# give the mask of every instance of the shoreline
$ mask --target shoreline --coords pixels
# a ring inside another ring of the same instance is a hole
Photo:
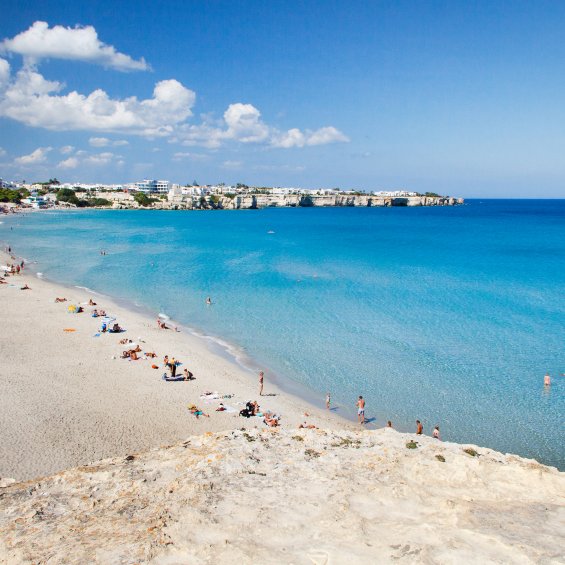
[[[183,440],[188,436],[239,428],[267,428],[261,417],[243,418],[238,415],[247,401],[258,400],[261,407],[282,415],[281,427],[295,429],[305,421],[310,425],[333,429],[353,429],[357,426],[334,412],[318,408],[283,390],[266,375],[264,396],[259,397],[257,383],[250,372],[226,357],[213,353],[203,338],[184,331],[160,330],[149,316],[123,306],[112,298],[45,280],[26,268],[22,274],[8,277],[0,289],[3,334],[0,347],[4,364],[1,380],[6,393],[1,402],[0,418],[3,440],[0,449],[0,477],[28,480],[99,460],[142,451]],[[86,302],[91,298],[128,330],[122,334],[104,334],[94,338],[101,321],[90,316],[91,306],[80,314],[68,314],[68,305]],[[162,359],[165,354],[175,357],[183,363],[177,371],[181,374],[185,366],[196,375],[196,380],[181,382],[165,382],[161,377],[164,371]],[[118,343],[123,338],[131,339],[145,350],[157,353],[155,360],[130,361],[118,358],[126,346]],[[216,412],[219,401],[199,398],[206,391],[234,395],[223,402],[234,411]],[[188,404],[195,404],[211,417],[196,418],[188,411]],[[2,264],[12,261],[3,252],[0,256]],[[55,297],[66,297],[68,302],[54,303]],[[19,290],[26,283],[32,290]],[[156,360],[159,370],[150,369]]]

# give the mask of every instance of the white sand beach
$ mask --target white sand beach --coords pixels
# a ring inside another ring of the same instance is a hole
[[[0,356],[2,363],[0,378],[3,393],[0,402],[0,476],[22,480],[30,479],[109,457],[123,455],[178,441],[194,434],[244,427],[266,427],[261,417],[243,418],[238,415],[247,400],[257,400],[262,410],[270,410],[281,415],[281,426],[295,428],[303,422],[321,427],[350,427],[354,425],[330,412],[320,410],[297,398],[281,392],[271,383],[267,371],[263,398],[258,395],[258,376],[210,350],[204,340],[187,333],[159,329],[155,319],[124,308],[108,299],[95,296],[83,290],[61,286],[39,279],[25,268],[22,274],[9,277],[0,287]],[[101,318],[91,318],[93,308],[85,305],[91,298],[127,331],[123,333],[95,335],[101,326]],[[164,372],[163,359],[165,355],[179,359],[178,376],[186,366],[196,376],[195,380],[167,382],[161,379]],[[122,352],[130,346],[118,343],[125,338],[132,339],[145,352],[156,352],[157,358],[133,361],[120,359]],[[210,416],[197,418],[188,411],[189,404],[195,404]],[[225,399],[201,399],[203,392],[217,392],[218,396],[233,395]],[[85,313],[68,314],[69,305],[84,305]],[[220,401],[234,411],[216,413]],[[2,266],[13,261],[3,252],[0,258]],[[55,303],[55,297],[67,298],[67,302]],[[20,290],[27,283],[32,290]]]

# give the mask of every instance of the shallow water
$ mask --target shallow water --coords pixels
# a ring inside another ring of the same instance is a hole
[[[360,393],[367,399],[367,412],[377,426],[390,419],[399,430],[413,430],[416,417],[424,422],[426,434],[438,423],[444,439],[478,444],[531,457],[564,468],[563,416],[565,412],[565,300],[565,201],[474,201],[460,207],[430,208],[386,208],[268,209],[256,211],[174,212],[138,211],[52,211],[5,219],[0,234],[21,255],[38,261],[34,268],[53,280],[87,287],[143,305],[233,344],[240,352],[284,379],[307,386],[321,400],[329,389],[335,402],[351,408]],[[554,379],[550,390],[543,390],[543,376],[548,370]],[[213,306],[205,306],[205,297],[212,296]]]

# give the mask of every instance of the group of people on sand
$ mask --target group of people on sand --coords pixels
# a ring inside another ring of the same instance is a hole
[[[165,372],[163,376],[163,380],[177,380],[177,367],[182,363],[174,358],[169,359],[169,355],[165,355],[163,359],[163,365],[168,369],[170,373],[170,377],[169,378]],[[196,378],[192,372],[186,367],[183,370],[183,381],[195,380]]]
[[[21,262],[16,264],[12,263],[5,266],[8,267],[4,270],[4,274],[0,278],[0,284],[8,284],[6,278],[10,276],[20,275],[24,268],[25,263],[23,259]],[[19,290],[32,290],[26,283]],[[15,260],[15,256],[11,256],[12,260]]]

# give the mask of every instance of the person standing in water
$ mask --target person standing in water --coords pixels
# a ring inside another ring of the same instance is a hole
[[[546,386],[546,387],[551,385],[551,379],[549,373],[547,372],[544,377],[544,386]]]
[[[327,392],[326,397],[326,407],[329,411],[330,408],[331,402],[331,397],[330,392]]]
[[[212,303],[211,298],[209,297],[207,297],[206,302],[207,305],[211,305]]]
[[[434,428],[433,433],[434,434],[432,434],[434,438],[440,440],[440,436],[439,425],[436,425]]]
[[[259,394],[261,397],[263,393],[264,379],[264,372],[262,371],[260,371],[259,376]]]
[[[359,396],[358,400],[356,404],[356,405],[358,409],[358,419],[359,423],[364,424],[365,422],[365,401],[362,396]]]

